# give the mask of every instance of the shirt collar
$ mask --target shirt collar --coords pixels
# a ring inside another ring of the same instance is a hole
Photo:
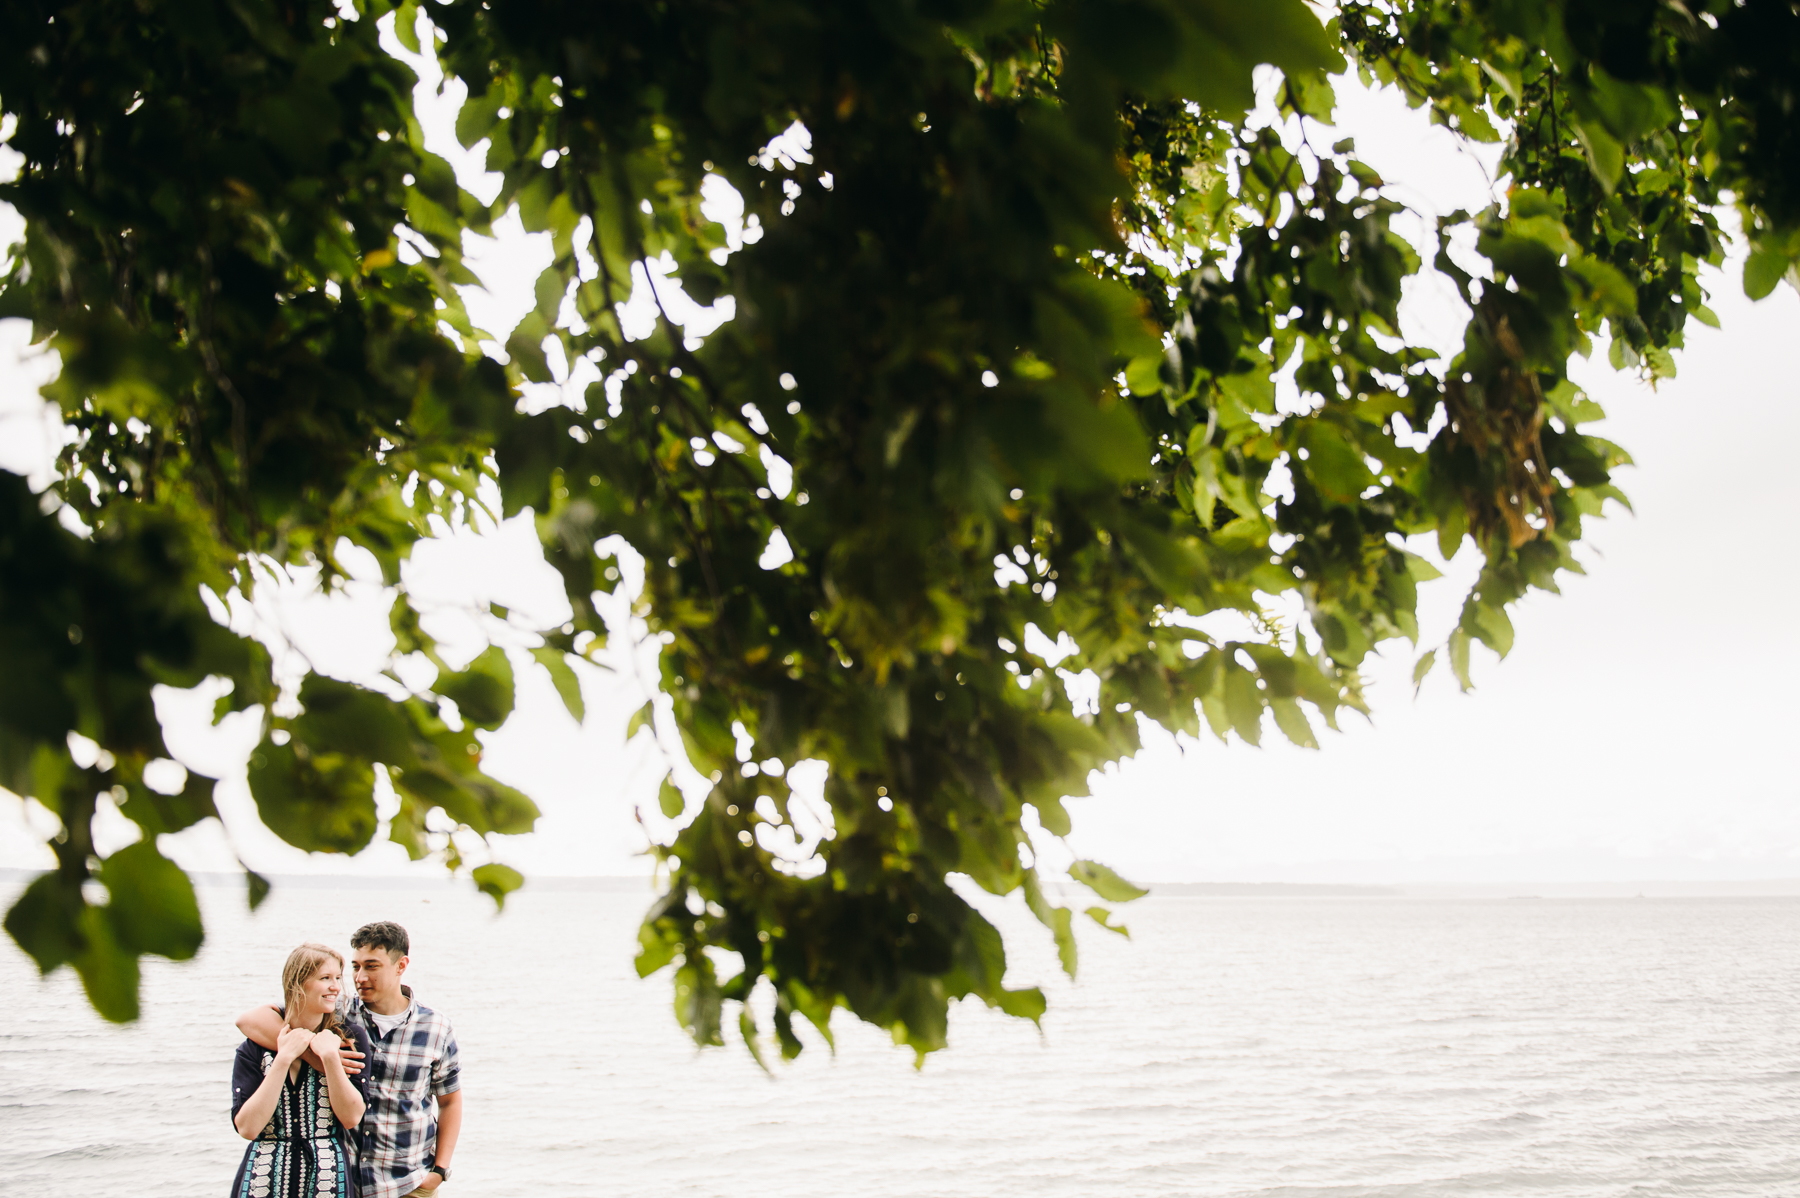
[[[397,1018],[402,1022],[407,1022],[419,1011],[420,1007],[410,987],[403,984],[401,990],[408,1003],[407,1007],[395,1016],[378,1016],[383,1019]],[[369,1029],[372,1033],[381,1034],[380,1029],[373,1021],[379,1014],[358,996],[354,1000],[357,1009],[368,1023]],[[394,1027],[398,1027],[401,1023],[396,1023]]]

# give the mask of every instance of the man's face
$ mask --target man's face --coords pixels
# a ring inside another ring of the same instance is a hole
[[[353,980],[358,997],[366,1003],[400,998],[402,978],[409,961],[406,956],[391,956],[387,949],[371,946],[352,948]]]

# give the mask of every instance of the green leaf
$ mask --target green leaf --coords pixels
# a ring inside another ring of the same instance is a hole
[[[1133,359],[1126,371],[1127,388],[1133,395],[1144,396],[1158,394],[1161,390],[1160,369],[1163,356],[1159,353]]]
[[[1231,720],[1223,697],[1219,694],[1206,694],[1200,701],[1202,713],[1211,729],[1221,742],[1228,742],[1228,735],[1231,729]]]
[[[1447,561],[1453,559],[1460,550],[1469,530],[1468,513],[1466,508],[1459,502],[1439,516],[1437,532],[1437,543],[1440,556]]]
[[[84,946],[72,961],[92,1005],[97,1012],[110,1021],[122,1023],[137,1020],[139,1013],[139,968],[137,956],[118,942],[106,909],[88,906],[81,914],[79,928]]]
[[[512,712],[514,704],[514,678],[511,664],[504,650],[494,646],[485,651],[460,672],[440,677],[434,687],[438,694],[455,702],[464,722],[489,730],[498,728]]]
[[[783,1060],[792,1060],[798,1057],[805,1047],[793,1031],[792,1012],[786,1001],[786,995],[778,994],[773,1019],[777,1039],[781,1047]]]
[[[218,814],[213,798],[214,779],[190,772],[182,790],[174,795],[164,795],[140,784],[127,785],[128,798],[119,808],[120,812],[137,824],[148,837],[181,831],[208,817],[217,818]]]
[[[639,929],[640,950],[635,959],[635,967],[640,978],[647,977],[668,965],[675,957],[679,949],[679,942],[659,934],[647,920]]]
[[[395,9],[394,26],[394,34],[404,48],[416,55],[421,53],[421,44],[417,29],[417,20],[419,13],[417,0],[403,0]]]
[[[249,786],[264,824],[288,843],[307,850],[355,854],[370,842],[377,824],[373,794],[374,774],[368,761],[339,754],[301,754],[298,742],[278,746],[266,740],[252,753],[248,771]]]
[[[1001,989],[1006,970],[1006,955],[1003,941],[997,929],[977,913],[971,913],[956,944],[955,960],[966,982],[966,989],[946,987],[946,993],[956,998],[972,991],[991,1003]]]
[[[302,685],[299,698],[306,711],[289,725],[291,734],[308,746],[310,751],[346,754],[405,768],[414,768],[420,763],[413,743],[413,730],[396,702],[377,692],[312,673]]]
[[[1092,920],[1107,930],[1129,939],[1130,935],[1128,928],[1121,924],[1112,924],[1110,920],[1113,913],[1106,908],[1098,906],[1091,906],[1084,911]]]
[[[1271,697],[1291,697],[1298,693],[1300,668],[1298,663],[1275,645],[1247,644],[1240,650],[1248,655],[1256,665],[1258,675],[1267,688],[1265,693]]]
[[[1300,747],[1317,749],[1319,746],[1306,715],[1293,698],[1275,697],[1270,700],[1269,706],[1278,726],[1291,742]]]
[[[457,769],[434,763],[394,775],[396,789],[421,801],[421,812],[440,805],[451,818],[482,833],[521,834],[532,829],[539,811],[535,804],[520,791],[500,783],[465,765]]]
[[[659,790],[659,808],[665,817],[671,819],[679,818],[685,810],[686,800],[684,794],[674,783],[672,777],[665,777]]]
[[[1107,866],[1089,860],[1078,860],[1068,868],[1070,876],[1107,901],[1122,902],[1144,897],[1149,891],[1125,880]]]
[[[1571,127],[1576,134],[1585,152],[1593,177],[1609,195],[1616,187],[1624,170],[1625,159],[1624,148],[1597,120],[1571,121]]]
[[[455,126],[456,135],[460,144],[466,148],[473,148],[479,141],[488,136],[499,121],[498,111],[504,104],[504,95],[499,87],[493,86],[485,94],[469,96],[458,111]]]
[[[1570,427],[1605,419],[1605,412],[1602,406],[1594,401],[1567,379],[1563,379],[1554,388],[1544,391],[1544,398],[1554,412]]]
[[[585,720],[585,704],[578,676],[568,663],[566,656],[562,651],[546,646],[532,650],[534,656],[547,670],[556,689],[571,717],[579,724]]]
[[[1419,694],[1423,682],[1434,666],[1436,660],[1437,650],[1429,650],[1419,658],[1413,670],[1412,681],[1415,688],[1415,698]]]
[[[1035,1023],[1039,1023],[1047,1008],[1047,1002],[1041,990],[1035,987],[1013,990],[1003,990],[996,1004],[1001,1011],[1011,1017],[1031,1019]]]
[[[271,885],[268,879],[245,865],[244,870],[247,895],[247,905],[251,911],[257,910],[271,892]]]
[[[1260,369],[1249,372],[1225,375],[1217,381],[1224,396],[1234,401],[1246,412],[1272,413],[1275,409],[1276,389],[1272,373]]]
[[[1608,361],[1614,370],[1624,371],[1638,365],[1641,359],[1636,349],[1623,337],[1612,339],[1608,353]]]
[[[1057,949],[1059,962],[1065,974],[1072,980],[1077,976],[1078,952],[1072,926],[1072,912],[1066,908],[1057,907],[1050,910],[1050,925]]]
[[[97,875],[112,896],[107,908],[120,945],[126,952],[152,953],[176,960],[192,959],[205,937],[193,885],[182,869],[161,855],[153,841],[144,840],[116,852],[104,860]]]
[[[1470,673],[1470,652],[1472,640],[1469,634],[1458,628],[1451,633],[1448,642],[1451,667],[1461,689],[1465,692],[1472,688]]]
[[[763,1056],[758,1029],[748,1004],[740,1006],[738,1025],[740,1036],[755,1062],[766,1074],[770,1074],[769,1067]]]
[[[677,1020],[699,1046],[717,1046],[723,1043],[720,1033],[723,999],[710,961],[703,955],[690,956],[677,970],[675,978],[675,1005]]]
[[[564,268],[554,263],[541,272],[534,286],[534,297],[536,301],[536,312],[543,320],[547,328],[554,319],[568,288],[569,277]],[[554,223],[550,215],[546,213],[546,224]]]
[[[639,729],[648,726],[654,731],[654,702],[647,702],[634,713],[628,722],[624,738],[629,741],[636,735]]]
[[[471,877],[479,891],[490,896],[495,901],[497,909],[503,908],[506,896],[524,885],[524,877],[516,870],[500,863],[488,863],[471,869]]]
[[[1503,658],[1510,652],[1514,638],[1514,630],[1510,620],[1502,607],[1484,603],[1475,608],[1476,636],[1499,656]]]
[[[1122,482],[1146,477],[1149,458],[1148,442],[1141,425],[1130,409],[1122,403],[1105,409],[1085,395],[1061,388],[1052,392],[1047,415],[1053,427],[1061,434],[1072,458],[1083,463],[1100,477]]]
[[[1067,837],[1072,829],[1072,822],[1060,798],[1044,797],[1036,797],[1030,801],[1037,812],[1041,826],[1053,835]]]
[[[1343,70],[1343,58],[1327,36],[1321,21],[1299,0],[1278,0],[1249,9],[1230,0],[1193,0],[1174,9],[1181,14],[1174,83],[1184,97],[1227,114],[1240,112],[1251,103],[1250,78],[1254,67],[1269,62],[1291,75],[1324,75]],[[1147,45],[1140,51],[1138,63],[1152,62],[1169,51]],[[1108,6],[1102,19],[1118,21],[1128,9]]]
[[[1305,475],[1325,496],[1340,504],[1357,503],[1363,490],[1374,482],[1374,476],[1364,461],[1361,450],[1351,443],[1344,432],[1329,425],[1311,425],[1306,432],[1307,460],[1291,463],[1294,470]]]
[[[1598,115],[1620,143],[1631,143],[1648,133],[1671,123],[1679,116],[1662,87],[1626,82],[1611,75],[1596,62],[1588,71],[1588,91],[1582,98]]]
[[[1228,661],[1225,673],[1224,694],[1224,706],[1233,728],[1244,741],[1254,746],[1260,745],[1261,722],[1263,707],[1263,698],[1257,687],[1255,676],[1233,661]]]
[[[1302,114],[1325,124],[1335,124],[1335,92],[1329,80],[1323,72],[1305,72],[1289,78],[1288,83],[1294,94],[1295,105]],[[1333,152],[1346,153],[1354,147],[1351,139],[1342,139],[1350,144],[1345,150]]]
[[[1429,582],[1443,577],[1443,573],[1421,556],[1408,552],[1403,551],[1403,555],[1409,575],[1415,582]]]
[[[42,873],[30,883],[9,910],[4,922],[5,929],[45,974],[75,958],[84,947],[79,924],[86,906],[79,885],[72,885],[61,873]]]
[[[550,335],[548,326],[543,317],[534,312],[521,319],[509,336],[505,345],[506,353],[527,381],[543,384],[551,383],[555,380],[543,347],[544,339]],[[541,231],[541,227],[533,230],[528,223],[527,228],[531,231]]]
[[[1760,246],[1752,250],[1746,261],[1744,272],[1744,292],[1751,300],[1760,300],[1771,293],[1789,267],[1789,254],[1769,246]]]

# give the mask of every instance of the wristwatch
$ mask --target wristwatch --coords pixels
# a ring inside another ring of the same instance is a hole
[[[446,1182],[450,1179],[450,1167],[446,1165],[434,1163],[431,1170],[435,1172]]]

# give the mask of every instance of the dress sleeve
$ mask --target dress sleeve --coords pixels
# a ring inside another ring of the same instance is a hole
[[[260,1087],[264,1077],[263,1061],[264,1049],[247,1039],[237,1049],[233,1066],[231,1114],[234,1120],[245,1101]]]

